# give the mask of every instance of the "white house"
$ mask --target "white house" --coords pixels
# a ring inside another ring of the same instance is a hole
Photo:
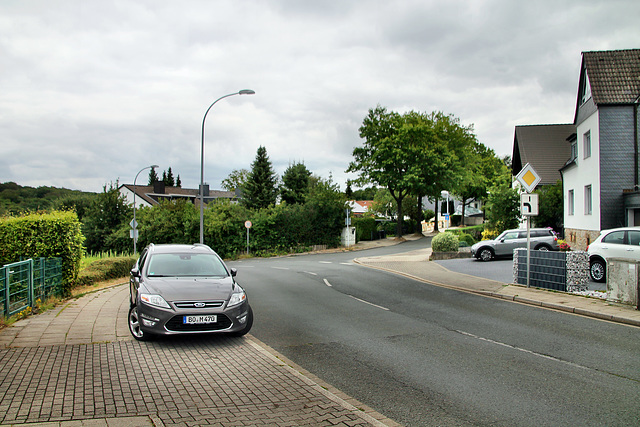
[[[563,179],[565,239],[576,249],[585,249],[599,234],[600,230],[622,226],[640,225],[640,210],[638,114],[638,105],[640,98],[640,49],[609,51],[583,52],[579,86],[574,119],[575,133],[569,140],[572,156],[560,170]]]

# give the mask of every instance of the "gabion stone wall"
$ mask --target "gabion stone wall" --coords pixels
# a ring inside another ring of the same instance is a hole
[[[583,251],[559,252],[532,251],[530,256],[531,270],[529,281],[531,286],[562,291],[574,292],[587,290],[589,279],[589,265],[587,253]],[[514,251],[514,261],[513,265],[514,283],[527,285],[527,253],[525,248],[521,248]]]
[[[590,280],[589,269],[589,262],[588,253],[585,251],[572,251],[566,252],[567,272],[567,292],[575,292],[586,291],[588,288],[588,284]]]

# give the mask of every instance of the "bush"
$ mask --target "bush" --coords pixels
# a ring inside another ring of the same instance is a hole
[[[62,296],[66,296],[77,280],[83,253],[83,244],[84,238],[81,232],[80,223],[75,212],[54,211],[47,214],[31,214],[19,217],[12,217],[0,219],[0,265],[16,262],[24,259],[42,257],[60,257],[62,261],[62,286],[59,292]]]
[[[369,217],[352,217],[352,226],[356,228],[356,242],[363,240],[376,240],[378,237],[377,224],[375,218]]]
[[[497,230],[491,229],[486,229],[482,232],[482,235],[481,239],[484,240],[490,240],[494,239],[500,234]]]
[[[440,233],[433,238],[431,244],[432,250],[435,252],[457,252],[459,247],[459,241],[458,236],[452,233],[448,232],[443,232],[445,233]]]
[[[77,282],[78,286],[90,286],[102,281],[128,277],[130,271],[137,259],[136,257],[117,257],[101,259],[91,262],[84,270],[80,272]]]
[[[457,235],[460,242],[461,244],[462,242],[466,243],[466,246],[471,246],[476,243],[476,241],[470,234],[466,233],[460,233]]]
[[[429,209],[423,211],[424,215],[424,219],[427,223],[428,222],[435,217],[435,213],[433,210]]]

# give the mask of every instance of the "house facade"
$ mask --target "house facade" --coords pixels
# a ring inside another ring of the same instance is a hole
[[[568,141],[570,149],[570,159],[560,169],[563,182],[565,239],[574,249],[585,249],[599,234],[601,230],[616,227],[640,225],[639,147],[638,128],[638,103],[640,99],[640,49],[612,51],[583,52],[577,100],[574,118],[575,133]]]

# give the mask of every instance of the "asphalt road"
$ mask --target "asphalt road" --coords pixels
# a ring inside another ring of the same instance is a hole
[[[640,406],[639,329],[436,287],[395,275],[359,266],[350,261],[355,257],[413,250],[426,243],[423,239],[390,248],[382,248],[363,252],[297,256],[271,259],[256,259],[228,263],[239,270],[238,279],[246,288],[256,317],[251,334],[295,362],[353,397],[404,425],[640,425]]]

